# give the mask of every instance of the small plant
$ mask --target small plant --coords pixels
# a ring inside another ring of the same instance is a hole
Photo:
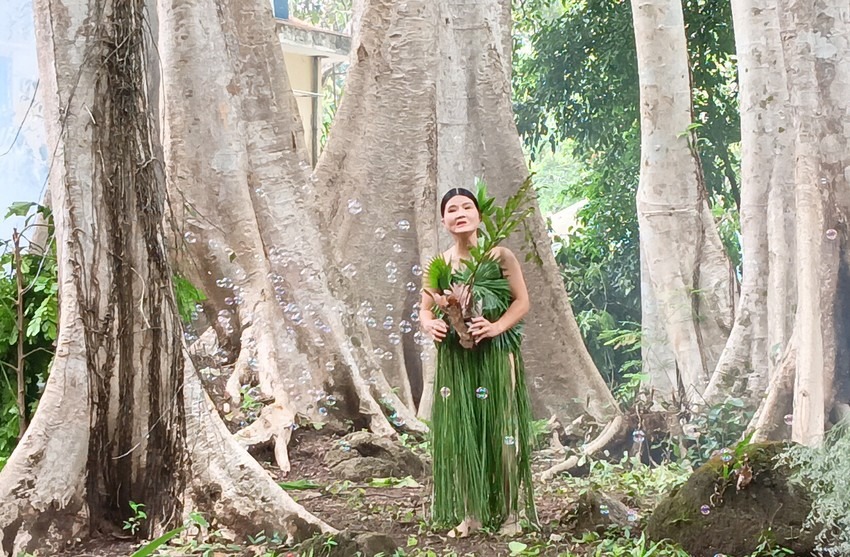
[[[128,531],[135,536],[140,528],[143,521],[147,519],[147,514],[143,509],[145,505],[141,503],[130,501],[129,504],[133,514],[123,523],[123,529]]]
[[[789,466],[793,471],[791,481],[803,486],[811,493],[813,501],[811,512],[805,525],[819,530],[818,539],[818,548],[822,554],[833,556],[850,555],[850,499],[847,495],[850,490],[850,477],[847,473],[847,464],[850,460],[850,424],[846,421],[833,427],[826,435],[822,447],[812,448],[796,445],[790,447],[778,456],[777,466]]]

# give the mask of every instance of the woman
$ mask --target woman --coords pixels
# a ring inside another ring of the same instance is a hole
[[[432,433],[434,481],[433,518],[438,524],[454,526],[448,535],[460,537],[481,526],[513,535],[519,532],[520,500],[524,502],[524,517],[535,526],[537,521],[531,482],[530,455],[530,410],[520,351],[521,320],[529,310],[529,298],[519,262],[510,250],[497,246],[478,261],[472,261],[470,250],[478,244],[478,227],[481,221],[478,201],[473,192],[457,187],[444,196],[441,203],[442,223],[454,239],[454,246],[445,252],[437,265],[432,263],[427,279],[442,266],[450,275],[454,293],[440,292],[432,286],[423,289],[420,314],[421,328],[439,344],[431,429]],[[471,318],[457,330],[440,317],[451,313],[451,304],[457,305],[459,299],[465,307],[474,307]],[[468,280],[475,267],[475,281]],[[458,286],[472,281],[470,301],[470,286]]]

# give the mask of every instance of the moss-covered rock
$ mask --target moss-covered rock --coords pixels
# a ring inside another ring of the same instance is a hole
[[[810,555],[814,545],[815,533],[803,529],[803,524],[811,508],[811,497],[805,490],[789,482],[789,469],[775,466],[775,458],[786,446],[781,443],[751,444],[738,451],[717,455],[693,473],[686,483],[676,489],[657,506],[647,523],[646,533],[653,540],[669,539],[679,544],[694,557],[713,557],[718,554],[736,556],[749,555],[765,539],[794,551],[797,556]]]

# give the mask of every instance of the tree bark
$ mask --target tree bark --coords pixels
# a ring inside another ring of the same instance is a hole
[[[164,75],[165,155],[169,171],[169,189],[176,220],[185,224],[177,251],[181,254],[181,267],[210,297],[205,303],[208,317],[216,326],[220,341],[236,360],[228,391],[238,404],[241,398],[240,385],[255,383],[276,402],[264,408],[262,419],[238,436],[244,441],[271,436],[275,444],[277,464],[285,471],[289,469],[286,447],[297,415],[320,422],[336,415],[366,420],[369,427],[378,434],[393,435],[395,431],[381,406],[393,407],[395,425],[424,433],[404,393],[400,399],[389,386],[372,349],[369,332],[345,302],[343,273],[327,261],[314,211],[322,190],[310,179],[302,128],[267,4],[256,2],[234,9],[224,2],[212,0],[163,1],[160,50],[165,66],[180,68]]]
[[[846,277],[838,273],[845,256],[847,235],[845,216],[850,208],[847,169],[850,165],[848,150],[850,135],[850,103],[842,92],[847,87],[850,77],[845,68],[850,60],[846,46],[850,25],[850,15],[840,2],[807,5],[790,2],[783,4],[783,42],[796,137],[795,183],[796,187],[797,296],[798,364],[795,377],[792,440],[809,445],[820,443],[834,397],[837,346],[848,341],[836,337],[836,316],[837,300],[847,290]]]
[[[641,135],[642,164],[637,199],[643,269],[648,271],[644,285],[651,289],[657,312],[644,314],[644,342],[654,346],[657,358],[644,361],[644,372],[649,375],[649,385],[658,389],[660,397],[671,397],[680,383],[688,402],[698,401],[708,382],[732,326],[734,295],[733,278],[709,208],[698,158],[689,127],[693,123],[687,51],[681,3],[677,0],[632,0],[641,95]],[[657,365],[657,361],[674,362],[675,366]],[[665,345],[673,357],[662,355]],[[654,317],[662,320],[660,324],[651,322]]]
[[[53,554],[74,538],[114,528],[129,515],[129,501],[143,503],[148,517],[141,532],[150,537],[179,522],[188,510],[197,508],[219,523],[243,530],[284,531],[295,516],[317,529],[332,530],[294,503],[229,436],[218,416],[212,413],[193,369],[187,364],[171,286],[171,270],[163,238],[165,186],[157,159],[157,130],[150,117],[147,26],[143,2],[90,2],[79,0],[39,0],[36,7],[40,63],[51,151],[56,154],[50,184],[57,239],[61,309],[56,354],[47,385],[32,423],[0,475],[0,554],[11,555],[43,549]]]
[[[754,398],[765,392],[772,373],[785,349],[792,321],[790,310],[794,302],[790,264],[793,245],[793,201],[788,194],[793,191],[793,132],[788,122],[788,92],[776,4],[761,0],[734,0],[732,6],[739,66],[739,93],[741,116],[742,185],[740,222],[742,235],[743,277],[734,326],[704,396],[707,401],[715,402],[727,394],[745,395],[746,391]]]
[[[474,178],[482,178],[502,202],[528,175],[512,116],[509,79],[510,58],[504,14],[508,1],[484,0],[466,3],[374,0],[365,2],[360,38],[354,45],[357,55],[349,71],[345,93],[329,141],[314,175],[327,194],[320,202],[328,240],[334,247],[332,262],[341,269],[350,264],[358,273],[348,278],[354,303],[383,308],[389,299],[393,309],[377,314],[378,322],[407,320],[417,300],[420,278],[409,270],[420,268],[450,244],[447,235],[440,233],[439,200],[442,192],[457,186],[474,189]],[[533,305],[527,321],[524,351],[536,416],[568,416],[587,411],[601,421],[619,414],[616,404],[585,349],[553,257],[539,210],[528,223],[531,241],[526,250],[518,240],[510,244],[518,252],[530,250],[537,263],[523,265]],[[388,336],[372,335],[380,349],[393,353],[393,359],[384,361],[384,373],[411,404],[419,401],[419,414],[427,416],[432,385],[432,348],[405,336],[400,348]],[[358,202],[363,211],[353,215],[348,209],[350,202]],[[398,269],[396,281],[387,279],[386,269]],[[379,275],[358,272],[375,266]],[[409,229],[399,230],[398,223],[409,223]],[[375,156],[389,151],[393,156]]]

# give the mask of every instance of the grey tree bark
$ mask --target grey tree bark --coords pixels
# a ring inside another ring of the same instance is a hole
[[[184,224],[177,246],[182,268],[208,296],[204,309],[218,334],[220,344],[235,361],[227,391],[238,405],[246,387],[255,384],[275,402],[264,407],[260,418],[236,435],[247,446],[273,441],[278,465],[286,472],[289,468],[286,446],[299,416],[316,422],[340,416],[362,419],[377,434],[394,435],[394,426],[424,433],[404,392],[399,399],[382,374],[367,327],[346,304],[345,270],[327,261],[314,210],[322,189],[310,176],[301,125],[268,6],[258,1],[235,8],[222,1],[195,0],[187,2],[160,1],[162,31],[159,48],[165,66],[179,69],[163,75],[164,148],[175,220]]]
[[[733,328],[704,397],[713,403],[729,393],[756,399],[764,392],[790,337],[795,297],[792,258],[794,244],[793,153],[794,134],[789,120],[788,91],[776,3],[759,0],[735,0],[732,4],[739,69],[739,93],[742,129],[741,224],[743,263],[741,291]]]
[[[474,189],[474,178],[482,178],[501,201],[515,191],[528,173],[511,113],[506,13],[508,1],[484,0],[465,3],[374,0],[364,2],[360,39],[354,43],[356,55],[329,141],[314,175],[324,190],[321,216],[336,266],[358,271],[348,277],[353,304],[388,309],[376,315],[378,324],[389,323],[387,336],[373,335],[376,345],[393,357],[382,361],[385,374],[410,405],[418,400],[420,414],[428,415],[433,360],[428,343],[394,327],[408,321],[418,297],[419,271],[434,256],[447,247],[449,239],[440,233],[439,198],[444,191],[459,186]],[[532,300],[524,351],[536,415],[564,417],[587,411],[601,422],[619,414],[614,400],[585,349],[553,258],[543,222],[538,210],[528,224],[530,241],[527,247],[517,240],[511,245],[517,252],[530,251],[535,262],[523,266]],[[363,211],[350,211],[352,204]]]
[[[151,47],[143,2],[39,0],[36,6],[39,54],[51,152],[55,154],[49,180],[57,235],[61,308],[56,354],[47,385],[32,424],[0,474],[0,555],[15,555],[40,549],[52,554],[119,517],[130,516],[129,501],[144,503],[148,516],[143,533],[151,536],[178,522],[194,508],[218,522],[242,531],[287,531],[291,520],[325,530],[332,530],[291,500],[233,439],[212,409],[186,356],[171,287],[171,269],[164,240],[165,184],[158,159],[158,139],[148,93],[152,75],[146,65]]]
[[[643,343],[654,348],[644,353],[643,371],[649,375],[648,384],[657,390],[659,397],[686,403],[699,401],[717,362],[732,326],[734,297],[734,280],[710,211],[697,154],[692,144],[694,138],[689,127],[693,121],[687,50],[681,4],[678,0],[632,0],[640,85],[642,164],[637,198],[642,262],[642,298],[650,302],[643,316]]]
[[[850,400],[850,371],[844,361],[848,352],[847,331],[848,270],[846,218],[850,204],[848,144],[850,140],[850,105],[844,93],[849,81],[847,40],[850,35],[850,15],[842,2],[830,1],[812,5],[781,1],[778,8],[784,65],[789,95],[790,116],[788,124],[793,134],[793,172],[796,213],[794,221],[795,249],[792,254],[796,281],[796,307],[793,332],[777,371],[773,376],[753,424],[757,438],[786,438],[789,432],[794,441],[815,446],[821,441],[824,430],[841,417]],[[782,221],[783,215],[771,214],[769,219]]]

